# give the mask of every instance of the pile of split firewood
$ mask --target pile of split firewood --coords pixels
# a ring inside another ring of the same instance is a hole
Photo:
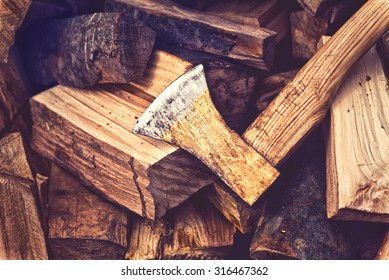
[[[389,53],[389,0],[175,0],[0,0],[0,259],[389,259],[389,85],[388,81]]]

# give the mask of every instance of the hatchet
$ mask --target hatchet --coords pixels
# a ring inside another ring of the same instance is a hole
[[[389,27],[389,0],[370,0],[348,20],[328,42],[299,72],[296,76],[261,114],[254,121],[241,138],[227,127],[212,102],[207,85],[202,65],[197,66],[177,79],[161,93],[144,113],[134,128],[133,132],[169,142],[188,151],[200,159],[249,205],[253,204],[258,198],[273,182],[279,174],[275,167],[288,157],[309,132],[324,118],[331,101],[347,72],[354,62],[368,50]]]

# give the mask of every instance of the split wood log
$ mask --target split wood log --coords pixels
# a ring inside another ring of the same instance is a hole
[[[0,30],[0,62],[5,64],[8,60],[8,56],[10,47],[14,44],[15,36],[16,31],[22,23],[25,16],[31,3],[31,0],[0,0],[0,23],[1,21]]]
[[[298,70],[294,70],[275,74],[271,76],[267,77],[263,79],[258,82],[258,87],[255,105],[256,109],[260,112],[264,110],[272,101],[283,89],[297,74]]]
[[[126,251],[127,243],[127,227],[128,219],[127,212],[123,209],[104,200],[81,185],[79,180],[58,166],[53,165],[50,180],[48,204],[48,220],[49,226],[48,239],[51,255],[50,259],[66,259],[70,260],[89,259],[123,259]]]
[[[219,180],[203,190],[203,196],[207,198],[214,206],[228,220],[242,233],[247,233],[256,227],[257,218],[260,214],[262,210],[262,205],[257,203],[251,207],[246,203],[221,181]]]
[[[20,134],[14,133],[0,139],[0,229],[0,259],[48,259],[45,240],[39,215],[39,211],[33,194],[34,180],[25,155],[23,144]]]
[[[317,132],[309,136],[302,147],[283,166],[284,175],[272,186],[263,202],[266,206],[261,218],[250,247],[250,254],[253,259],[352,259],[354,246],[351,242],[350,233],[346,230],[350,225],[328,220],[326,216],[325,177],[325,150],[323,137],[321,133]]]
[[[288,14],[285,8],[279,0],[267,0],[263,1],[247,0],[228,0],[230,1],[216,2],[206,9],[207,13],[213,14],[234,22],[255,27],[262,27],[267,28],[277,33],[276,41],[279,42],[285,37],[289,30],[289,25]]]
[[[25,47],[25,59],[29,74],[35,84],[45,86],[52,85],[56,82],[69,86],[82,87],[90,87],[97,83],[122,82],[128,82],[141,78],[148,61],[155,39],[155,33],[138,22],[119,13],[96,13],[91,15],[85,15],[67,19],[46,21],[39,24],[39,26],[34,25],[25,31],[26,36],[22,41]]]
[[[86,183],[103,193],[111,200],[139,214],[150,218],[163,216],[167,209],[175,207],[201,188],[215,181],[215,176],[193,156],[176,148],[157,141],[149,141],[130,132],[137,119],[152,101],[153,97],[158,95],[161,83],[166,85],[186,71],[189,63],[165,52],[157,51],[152,56],[143,79],[137,83],[122,86],[125,90],[110,86],[88,90],[77,90],[60,86],[34,97],[31,102],[34,122],[33,147],[42,154],[73,171]],[[103,147],[111,151],[109,156],[103,152]],[[97,170],[106,176],[95,176]],[[120,139],[126,139],[123,143],[114,135],[121,135]],[[78,112],[87,112],[81,119]],[[64,123],[59,126],[55,126],[59,122]],[[137,170],[135,177],[133,167]],[[135,166],[129,165],[132,160]],[[175,65],[174,69],[168,65]]]
[[[221,259],[226,257],[233,243],[233,237],[236,230],[228,221],[224,219],[212,205],[208,204],[204,204],[204,198],[198,195],[195,195],[171,212],[167,217],[155,221],[151,221],[147,219],[139,218],[135,220],[131,232],[126,259],[139,259],[143,260],[148,259]]]
[[[135,18],[143,22],[149,27],[155,30],[157,34],[157,38],[168,43],[175,44],[193,50],[201,51],[218,55],[224,57],[231,58],[261,69],[269,70],[272,66],[276,33],[264,28],[256,28],[235,23],[201,12],[196,12],[180,7],[169,1],[139,0],[108,0],[106,3],[106,11],[116,11],[125,12]]]
[[[385,0],[369,0],[329,41],[299,72],[296,76],[250,126],[242,136],[250,144],[274,166],[280,165],[294,150],[308,133],[322,121],[326,114],[331,102],[348,70],[382,35],[389,27],[389,2]]]
[[[381,248],[380,248],[376,257],[377,260],[389,260],[389,231],[388,231],[382,244]]]
[[[9,55],[7,63],[0,63],[0,132],[6,128],[11,128],[14,119],[17,114],[28,101],[29,92],[22,73],[21,65],[18,52],[15,48],[12,48]]]
[[[312,16],[314,16],[320,13],[331,1],[329,0],[297,0],[298,3],[303,7],[306,12]]]
[[[353,66],[334,99],[330,108],[330,115],[328,123],[327,166],[327,213],[329,218],[344,220],[359,220],[377,222],[389,222],[389,172],[387,167],[389,159],[389,137],[386,131],[389,130],[389,115],[386,109],[389,105],[389,90],[382,64],[374,46],[370,51]]]

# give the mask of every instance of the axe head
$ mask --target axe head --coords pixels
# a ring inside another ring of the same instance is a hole
[[[175,122],[180,116],[184,116],[191,107],[192,103],[202,94],[208,89],[205,76],[203,65],[200,64],[187,72],[181,76],[168,86],[153,102],[139,119],[132,132],[138,134],[148,136],[156,139],[165,140],[163,132],[170,129],[171,124]]]

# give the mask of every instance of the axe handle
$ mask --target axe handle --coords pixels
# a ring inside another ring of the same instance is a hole
[[[373,45],[389,27],[389,0],[369,0],[363,7],[348,20],[345,24],[328,42],[299,72],[296,76],[250,126],[242,137],[248,142],[274,166],[278,165],[291,154],[305,136],[317,125],[322,121],[337,90],[351,66],[366,52],[370,49]]]

